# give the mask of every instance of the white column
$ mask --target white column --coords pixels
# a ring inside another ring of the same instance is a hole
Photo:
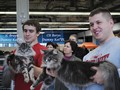
[[[29,19],[29,0],[16,0],[16,5],[17,15],[16,13],[17,21],[17,34],[19,38],[23,39],[23,32],[22,27],[22,23]]]

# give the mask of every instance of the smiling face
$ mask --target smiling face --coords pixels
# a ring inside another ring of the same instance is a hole
[[[103,13],[99,13],[97,14],[93,15],[95,16],[90,16],[89,19],[90,25],[90,29],[92,33],[95,38],[102,42],[104,42],[108,40],[109,40],[109,38],[113,35],[112,31],[113,25],[113,20],[109,18],[105,15]]]

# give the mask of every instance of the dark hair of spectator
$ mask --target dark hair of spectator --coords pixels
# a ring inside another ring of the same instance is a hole
[[[77,43],[74,41],[68,40],[64,42],[66,43],[64,44],[69,43],[70,43],[70,45],[73,51],[73,53],[74,55],[78,47]]]
[[[32,20],[27,20],[27,21],[23,23],[22,29],[24,30],[24,26],[26,25],[30,25],[36,27],[36,31],[38,34],[41,30],[41,27],[38,21],[36,20],[34,20],[30,19]]]
[[[50,45],[54,46],[52,47],[56,49],[57,47],[57,45],[56,44],[52,42],[48,42],[46,45],[46,46]]]

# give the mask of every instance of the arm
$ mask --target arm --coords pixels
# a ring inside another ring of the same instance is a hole
[[[43,70],[43,69],[34,65],[34,76],[36,77],[40,76],[38,75],[41,74]]]

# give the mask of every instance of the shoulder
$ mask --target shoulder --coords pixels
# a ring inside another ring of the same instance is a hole
[[[120,38],[119,37],[115,37],[115,41],[116,40],[120,41]]]
[[[33,47],[33,49],[42,50],[47,50],[47,47],[44,46],[39,43],[35,44]]]
[[[34,51],[35,51],[37,55],[41,55],[43,53],[42,50],[47,50],[47,48],[39,43],[36,44],[32,47]]]
[[[74,55],[71,57],[76,61],[82,61],[82,60]]]
[[[116,37],[114,42],[120,44],[120,38]]]
[[[116,37],[115,37],[109,45],[111,46],[109,47],[114,47],[110,49],[116,50],[118,50],[119,52],[120,48],[120,38]],[[113,49],[113,48],[114,48],[115,49]]]
[[[116,37],[114,37],[111,41],[111,43],[116,44],[120,44],[120,38]]]

